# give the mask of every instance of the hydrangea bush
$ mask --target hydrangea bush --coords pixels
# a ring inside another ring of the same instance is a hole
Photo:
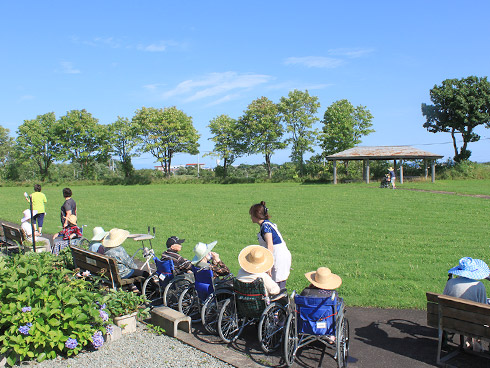
[[[76,355],[84,348],[99,348],[103,343],[103,335],[106,331],[105,327],[109,318],[108,311],[102,303],[102,295],[83,277],[77,277],[76,273],[61,266],[58,259],[48,253],[26,254],[3,259],[0,264],[0,353],[7,355],[8,364],[13,365],[20,360],[35,359],[39,361],[55,358],[58,354],[66,356]]]

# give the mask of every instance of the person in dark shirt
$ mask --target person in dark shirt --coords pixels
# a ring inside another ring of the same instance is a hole
[[[61,208],[60,218],[63,229],[64,228],[68,225],[68,216],[73,215],[77,216],[77,212],[76,203],[71,197],[72,196],[72,192],[70,188],[64,188],[63,191],[63,196],[65,199],[65,201]]]
[[[164,261],[171,259],[173,261],[175,269],[174,271],[176,275],[185,274],[183,273],[192,272],[191,269],[192,265],[191,261],[184,258],[179,254],[182,248],[182,244],[186,239],[180,239],[176,236],[172,236],[166,240],[167,251],[163,252],[162,255],[161,260]]]

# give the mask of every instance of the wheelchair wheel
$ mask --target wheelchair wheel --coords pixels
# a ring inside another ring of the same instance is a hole
[[[238,315],[236,311],[234,298],[230,298],[225,301],[219,313],[218,321],[217,325],[218,333],[223,342],[228,343],[233,342],[238,337],[240,329],[239,326],[239,320]]]
[[[164,290],[163,297],[163,303],[164,305],[178,311],[178,303],[181,292],[191,283],[188,279],[176,277],[170,281],[167,285]]]
[[[200,301],[196,290],[193,284],[191,284],[183,290],[179,297],[178,306],[178,311],[190,317],[193,323],[197,323],[201,321],[200,305]]]
[[[201,310],[201,321],[203,325],[207,332],[214,335],[218,335],[217,325],[218,323],[219,313],[224,303],[232,294],[228,291],[217,291],[209,296],[204,303]]]
[[[286,322],[284,333],[283,346],[285,362],[288,367],[289,367],[293,364],[297,349],[298,345],[298,339],[296,325],[296,312],[293,310],[289,315]]]
[[[82,237],[79,242],[78,246],[85,249],[89,249],[90,243],[90,241],[86,238]]]
[[[142,294],[146,297],[150,304],[150,307],[154,307],[163,304],[163,291],[160,285],[157,273],[153,273],[144,281],[142,290]]]
[[[281,304],[274,302],[269,305],[264,311],[261,316],[258,327],[258,338],[260,342],[262,350],[266,353],[273,352],[279,348],[283,337],[284,326],[285,326],[287,317],[285,308]]]
[[[337,362],[338,368],[343,368],[347,367],[347,362],[349,350],[349,324],[348,319],[344,317],[337,323],[336,350]]]

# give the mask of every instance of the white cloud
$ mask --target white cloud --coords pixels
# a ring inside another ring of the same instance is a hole
[[[25,101],[31,100],[35,99],[35,96],[31,95],[24,95],[20,97],[19,100],[20,102]]]
[[[235,72],[225,72],[221,73],[211,73],[200,78],[187,80],[180,83],[173,89],[166,92],[161,97],[168,98],[176,96],[185,96],[185,101],[189,102],[225,94],[231,91],[235,91],[235,96],[238,91],[247,90],[270,81],[272,77],[268,75],[256,74],[239,74]],[[223,100],[226,96],[221,98],[217,101]]]
[[[72,62],[62,61],[60,63],[62,70],[61,68],[61,73],[68,74],[78,74],[82,72],[80,70],[73,67],[73,63]]]
[[[307,67],[322,68],[336,68],[342,65],[344,62],[343,60],[336,58],[327,57],[319,56],[308,56],[304,57],[289,57],[283,62],[287,65],[292,65],[290,64],[297,65],[295,64],[303,65]]]
[[[370,48],[339,48],[337,49],[331,49],[328,51],[329,55],[338,56],[344,56],[350,58],[358,58],[374,52],[374,49]]]
[[[159,41],[159,42],[146,45],[139,44],[137,47],[138,50],[150,52],[161,52],[166,51],[166,49],[170,46],[175,46],[176,44],[175,42],[169,41]]]

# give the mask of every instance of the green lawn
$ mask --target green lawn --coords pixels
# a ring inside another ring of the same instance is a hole
[[[429,180],[430,181],[410,182],[406,182],[400,187],[407,188],[411,188],[429,190],[445,191],[458,193],[463,194],[471,194],[490,195],[490,180],[437,180],[433,183]]]
[[[258,226],[251,223],[248,211],[251,204],[265,200],[293,255],[293,268],[288,284],[289,289],[300,290],[307,285],[304,273],[325,265],[343,278],[340,290],[348,305],[403,308],[408,307],[425,308],[425,291],[441,292],[447,278],[447,270],[456,264],[461,257],[470,256],[488,261],[490,199],[401,190],[379,189],[375,184],[307,185],[287,183],[281,184],[243,184],[237,185],[195,184],[133,186],[88,186],[72,187],[79,212],[79,224],[87,224],[86,236],[90,237],[94,226],[126,228],[132,232],[146,232],[148,225],[157,227],[157,240],[153,243],[158,255],[165,248],[164,243],[168,236],[175,235],[185,239],[183,255],[189,258],[193,256],[192,248],[198,241],[209,242],[218,239],[217,251],[235,273],[238,269],[237,254],[243,246],[257,243]],[[2,203],[0,218],[18,223],[27,204],[22,195],[26,188],[1,188],[0,193]],[[59,210],[62,203],[62,187],[47,187],[43,189],[49,201],[44,231],[53,233],[59,231]],[[458,181],[439,184],[421,183],[421,187],[475,194],[488,194],[489,181],[473,182]],[[127,239],[125,246],[131,254],[138,248],[138,243]],[[411,187],[420,183],[410,183],[399,187]]]

